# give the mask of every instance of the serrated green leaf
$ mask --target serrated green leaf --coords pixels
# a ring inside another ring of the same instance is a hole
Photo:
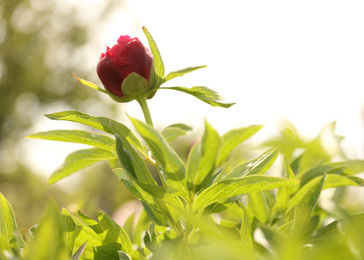
[[[293,184],[298,182],[293,180],[285,179],[276,177],[255,175],[223,180],[214,184],[200,193],[196,198],[194,202],[194,210],[201,210],[213,203],[225,201],[226,199],[246,194],[252,192],[274,189],[280,187]]]
[[[141,143],[139,139],[135,136],[129,128],[122,124],[109,118],[103,117],[96,117],[77,111],[65,111],[63,112],[54,113],[50,114],[46,114],[45,116],[50,119],[55,120],[61,120],[74,122],[89,126],[99,130],[103,131],[112,135],[115,133],[125,136],[126,139],[140,152],[147,157],[145,154],[145,147]]]
[[[81,130],[49,130],[51,131],[41,132],[35,133],[27,136],[28,138],[58,141],[76,143],[89,145],[103,149],[111,151],[115,151],[115,140],[108,136]]]
[[[175,78],[178,77],[180,77],[186,74],[199,69],[207,67],[208,66],[204,65],[202,66],[196,66],[190,67],[175,71],[168,73],[166,77],[165,78],[165,82]]]
[[[96,148],[89,149],[79,150],[72,153],[67,156],[64,163],[54,172],[53,172],[48,181],[49,184],[52,184],[74,173],[92,165],[102,161],[109,160],[113,160],[117,158],[115,154],[107,150]]]
[[[189,189],[194,194],[200,189],[199,185],[210,175],[211,175],[214,168],[218,150],[220,141],[220,138],[216,130],[205,120],[205,130],[201,142],[195,145],[189,156],[187,164],[186,182]]]
[[[99,246],[93,247],[94,253],[94,260],[119,260],[119,255],[118,251],[120,251],[122,246],[120,244],[116,243],[109,243]]]
[[[100,224],[103,228],[103,229],[107,231],[107,235],[105,239],[105,242],[109,241],[116,242],[122,245],[122,250],[130,254],[133,250],[131,241],[130,241],[129,237],[123,228],[119,226],[116,222],[107,215],[104,213],[98,213],[98,219]]]
[[[180,91],[191,95],[212,106],[227,108],[235,104],[236,103],[227,103],[221,102],[223,99],[221,95],[215,91],[209,88],[202,86],[197,86],[190,88],[183,87],[179,87],[175,86],[177,87],[163,87],[160,89],[168,89]]]
[[[276,161],[279,151],[275,148],[271,148],[262,154],[258,157],[250,161],[244,163],[236,167],[229,173],[223,178],[225,179],[229,179],[244,176],[254,175],[258,175],[266,173],[274,163]]]
[[[185,169],[184,165],[182,161],[177,154],[168,143],[161,133],[149,125],[146,124],[139,120],[130,117],[130,119],[134,125],[137,131],[142,137],[145,141],[149,147],[153,155],[161,166],[162,170],[163,177],[169,189],[175,192],[179,192],[183,197],[187,198],[187,193],[186,188],[184,184],[185,178]]]
[[[6,199],[0,191],[0,239],[2,238],[5,244],[6,248],[11,249],[18,255],[20,255],[20,249],[26,245],[18,229],[15,216],[12,208],[10,204]]]
[[[159,87],[164,81],[165,69],[163,61],[161,55],[157,46],[152,36],[146,28],[147,27],[142,27],[143,30],[149,43],[151,51],[153,55],[153,64],[156,76],[156,87]]]
[[[62,210],[61,217],[61,222],[63,230],[66,246],[67,247],[69,256],[72,256],[76,237],[76,225],[69,213],[68,213],[66,209],[63,208]]]
[[[252,136],[262,128],[264,126],[258,125],[253,125],[255,126],[251,126],[232,130],[224,134],[221,138],[221,143],[220,145],[218,157],[216,165],[220,165],[221,163],[233,150],[235,148],[244,141],[251,137]]]
[[[175,139],[181,136],[186,135],[190,130],[191,132],[192,128],[184,124],[174,124],[172,125],[171,125],[162,130],[162,134],[167,141],[170,141]]]

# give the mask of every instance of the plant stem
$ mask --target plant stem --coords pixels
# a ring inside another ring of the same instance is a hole
[[[145,96],[141,96],[137,98],[136,99],[140,105],[142,109],[144,115],[145,121],[148,124],[152,126],[153,126],[153,124],[151,116],[147,102],[147,97]]]

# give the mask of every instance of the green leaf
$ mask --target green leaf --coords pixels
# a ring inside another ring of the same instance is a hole
[[[119,136],[121,135],[116,134],[116,148],[119,159],[124,169],[132,176],[141,182],[148,183],[153,185],[157,185],[146,165],[143,160],[136,152],[124,136]]]
[[[57,141],[76,143],[84,144],[89,145],[103,149],[111,151],[115,151],[115,140],[108,136],[80,130],[50,130],[52,131],[40,132],[36,133],[26,136],[29,138],[48,140]]]
[[[104,245],[93,247],[94,251],[94,260],[119,260],[119,255],[118,251],[120,251],[122,246],[120,244],[116,243],[109,243]]]
[[[135,197],[151,206],[153,206],[155,203],[152,195],[141,187],[139,186],[140,182],[133,178],[127,173],[125,169],[121,168],[117,168],[112,171],[117,175],[120,180],[122,180],[125,185],[128,189]]]
[[[320,176],[322,177],[317,177],[309,182],[299,189],[297,193],[289,200],[286,211],[287,213],[293,209],[295,207],[301,203],[307,205],[309,213],[310,211],[311,213],[316,204],[318,198],[322,189],[323,185],[325,181],[325,176]]]
[[[142,27],[143,30],[149,43],[151,51],[153,55],[153,65],[155,70],[156,78],[156,87],[158,88],[164,81],[165,69],[163,61],[158,48],[152,36],[146,28],[147,27]]]
[[[61,215],[61,220],[63,231],[64,236],[66,244],[66,248],[67,246],[69,256],[72,256],[76,237],[76,225],[73,220],[69,213],[63,207]]]
[[[260,222],[265,223],[268,221],[269,217],[269,207],[266,199],[263,192],[259,191],[260,192],[252,192],[248,194],[248,206],[254,214],[254,215]]]
[[[21,248],[25,246],[25,243],[18,229],[14,213],[12,208],[10,204],[6,199],[0,191],[0,239],[4,239],[5,245],[9,249],[13,249],[19,256]],[[0,241],[0,245],[2,244]]]
[[[79,260],[81,256],[85,250],[86,246],[88,241],[86,241],[82,246],[78,248],[74,255],[72,256],[72,260]]]
[[[251,176],[246,176],[238,178],[223,180],[214,184],[200,193],[196,198],[194,202],[194,210],[201,210],[213,203],[222,202],[229,198],[249,193],[254,192],[273,189],[280,187],[297,183],[296,181],[292,180],[268,176],[255,175]]]
[[[198,186],[210,175],[214,169],[215,163],[220,141],[220,137],[214,128],[205,120],[205,130],[201,142],[195,145],[188,159],[187,166],[187,171],[186,176],[187,185],[190,191],[194,193],[198,191],[199,187]]]
[[[90,149],[79,150],[72,153],[67,156],[64,163],[54,172],[53,172],[48,181],[49,184],[52,184],[76,172],[92,165],[98,162],[108,160],[112,160],[117,158],[115,154],[109,151],[97,148],[92,148]]]
[[[227,103],[221,102],[223,99],[221,95],[215,91],[209,88],[202,86],[196,86],[191,88],[181,87],[163,87],[160,89],[168,89],[180,91],[191,95],[212,106],[227,108],[235,104],[236,103]]]
[[[123,169],[117,168],[112,171],[122,180],[125,185],[134,196],[143,202],[154,211],[161,213],[166,217],[176,220],[180,217],[181,212],[180,212],[183,207],[182,202],[175,196],[167,192],[165,188],[157,185],[153,185],[142,183],[137,180],[131,176]]]
[[[67,248],[64,242],[62,226],[59,212],[57,207],[52,200],[47,206],[44,213],[39,226],[36,231],[35,238],[31,240],[26,248],[22,259],[26,260],[45,259],[69,259],[69,256]]]
[[[119,260],[131,260],[133,259],[129,256],[130,255],[122,251],[118,251],[119,256]]]
[[[252,136],[262,128],[263,126],[259,125],[258,125],[251,126],[232,130],[228,132],[221,137],[221,143],[220,145],[218,157],[216,165],[220,165],[221,163],[233,150],[235,148],[244,141],[251,137]]]
[[[167,141],[170,141],[175,139],[179,137],[188,134],[186,133],[192,130],[192,128],[184,124],[174,124],[172,125],[171,125],[162,130],[162,134]]]
[[[129,117],[138,132],[142,137],[145,141],[149,147],[153,155],[161,166],[162,170],[163,177],[169,189],[173,191],[179,192],[182,196],[187,197],[187,193],[186,188],[184,184],[185,178],[185,170],[184,165],[182,161],[168,143],[161,133],[149,125],[146,124],[139,120]]]
[[[78,211],[78,214],[82,221],[96,233],[100,239],[100,241],[105,242],[106,232],[99,222],[85,215],[80,211]]]
[[[314,178],[318,176],[322,176],[326,173],[332,173],[348,175],[352,175],[364,172],[364,160],[347,160],[349,161],[334,162],[323,165],[309,170],[302,175],[301,180],[301,186],[305,185],[308,182]]]
[[[207,67],[208,66],[204,65],[202,66],[198,66],[190,67],[183,69],[171,72],[165,77],[165,82],[175,78],[178,77],[180,77],[186,74],[199,69]]]
[[[280,211],[284,211],[285,210],[290,197],[292,193],[293,187],[291,186],[288,186],[279,188],[278,189],[276,197],[276,202],[274,207],[272,211],[274,212],[276,210]],[[295,179],[295,176],[291,167],[286,157],[285,159],[284,166],[284,171],[285,173],[284,177],[286,177],[290,179]]]
[[[74,246],[74,248],[78,248],[78,250],[83,250],[82,256],[86,259],[93,259],[94,255],[93,254],[93,247],[102,245],[102,240],[97,233],[93,230],[83,222],[81,222],[80,225],[76,225],[76,238]],[[76,255],[77,251],[76,253],[73,255]]]
[[[239,207],[242,209],[243,213],[242,222],[240,230],[240,236],[243,243],[249,248],[253,248],[253,241],[254,243],[253,235],[255,227],[254,228],[253,219],[253,214],[243,205],[239,202],[238,203]]]
[[[258,175],[263,174],[269,170],[276,160],[279,152],[276,148],[271,148],[258,157],[250,161],[244,163],[236,167],[229,173],[223,178],[225,179],[229,179],[244,176],[254,175]]]
[[[50,119],[55,120],[61,120],[74,122],[83,124],[105,132],[114,135],[114,133],[125,136],[128,141],[139,151],[145,155],[145,149],[138,138],[135,136],[129,128],[122,124],[109,118],[101,117],[96,117],[85,114],[78,111],[66,111],[50,114],[46,114],[45,116]]]
[[[348,186],[364,186],[364,180],[358,177],[354,176],[348,176],[333,174],[327,174],[326,176],[326,180],[323,189],[331,188],[335,187]]]
[[[105,239],[105,242],[109,241],[112,242],[116,242],[122,245],[123,252],[124,251],[128,253],[131,254],[133,250],[131,241],[130,240],[127,234],[123,228],[119,226],[116,222],[107,215],[104,213],[98,213],[98,219],[100,224],[103,228],[103,229],[107,231],[107,235]]]

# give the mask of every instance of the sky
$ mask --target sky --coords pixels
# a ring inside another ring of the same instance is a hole
[[[104,32],[104,37],[111,46],[119,34],[133,34],[148,44],[140,27],[145,25],[156,40],[164,60],[167,72],[190,66],[207,65],[208,67],[184,77],[176,79],[168,85],[191,87],[197,85],[205,85],[219,92],[229,101],[237,103],[230,109],[212,108],[188,96],[165,90],[158,93],[155,99],[150,101],[151,111],[166,121],[180,120],[187,123],[202,124],[201,118],[206,118],[212,125],[223,133],[232,128],[252,124],[264,124],[269,131],[275,131],[282,120],[289,119],[306,137],[315,137],[324,125],[337,121],[337,133],[346,136],[345,144],[355,157],[363,157],[364,136],[364,33],[364,1],[223,1],[208,1],[128,0],[121,13],[117,12],[109,17],[110,25]]]
[[[105,45],[112,46],[120,35],[127,34],[138,38],[147,45],[147,41],[141,27],[146,26],[155,39],[163,58],[167,73],[190,66],[207,65],[205,68],[169,82],[164,86],[206,86],[215,90],[225,97],[227,102],[237,102],[234,106],[228,109],[212,107],[188,95],[168,90],[160,90],[149,103],[155,126],[161,128],[170,124],[182,122],[197,128],[201,128],[205,119],[222,134],[230,129],[255,124],[265,125],[260,136],[277,133],[280,125],[285,120],[290,120],[304,137],[313,138],[327,124],[337,120],[337,134],[345,136],[344,146],[352,158],[363,158],[364,136],[364,15],[364,1],[260,1],[230,0],[224,1],[187,0],[181,1],[159,0],[125,0],[119,10],[115,9],[107,18],[107,22],[95,29],[97,43],[100,49],[91,56],[95,61],[95,68],[100,53],[105,51]],[[132,116],[142,118],[142,114],[136,102],[132,102],[125,107],[125,111]],[[95,7],[100,0],[68,0],[75,4],[80,3],[80,8]],[[59,157],[59,164],[63,162],[66,153]]]

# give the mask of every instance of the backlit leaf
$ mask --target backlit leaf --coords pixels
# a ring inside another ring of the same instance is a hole
[[[45,116],[50,119],[55,120],[61,120],[74,122],[83,124],[105,132],[114,135],[114,133],[125,136],[128,141],[137,149],[142,153],[145,153],[145,149],[138,138],[133,134],[129,128],[122,124],[109,118],[103,117],[96,117],[77,111],[65,111],[63,112],[54,113],[50,114],[46,114]]]
[[[175,71],[168,73],[168,74],[165,78],[165,82],[175,78],[178,77],[182,76],[193,71],[203,68],[208,67],[205,65],[201,66],[198,66],[190,67],[183,69]]]
[[[280,187],[297,183],[296,181],[292,180],[275,177],[267,176],[255,175],[250,176],[246,176],[238,178],[223,180],[211,186],[200,193],[196,198],[194,204],[194,210],[200,210],[215,202],[221,202],[229,198],[246,194],[252,192],[274,189]]]
[[[81,130],[49,130],[51,131],[41,132],[36,133],[26,136],[29,138],[48,140],[67,142],[84,144],[112,151],[115,151],[115,140],[108,136]]]
[[[227,108],[235,104],[236,103],[226,103],[222,102],[223,99],[221,95],[215,91],[209,88],[202,86],[197,86],[190,88],[183,87],[179,87],[175,86],[177,87],[163,87],[160,89],[168,89],[180,91],[191,95],[212,106]]]
[[[101,161],[112,160],[117,158],[115,154],[109,151],[97,148],[92,148],[90,149],[79,150],[72,153],[67,156],[64,163],[60,166],[58,168],[55,172],[53,172],[48,181],[49,184],[52,184],[74,173]]]
[[[18,229],[14,213],[12,207],[0,191],[0,238],[4,239],[5,246],[9,249],[11,248],[13,250],[20,256],[20,251],[23,246],[25,246],[25,243]]]
[[[262,128],[263,126],[259,125],[255,125],[257,126],[251,126],[232,130],[226,133],[221,137],[221,141],[217,162],[216,164],[219,165],[232,151],[235,148],[244,141],[252,136]]]

